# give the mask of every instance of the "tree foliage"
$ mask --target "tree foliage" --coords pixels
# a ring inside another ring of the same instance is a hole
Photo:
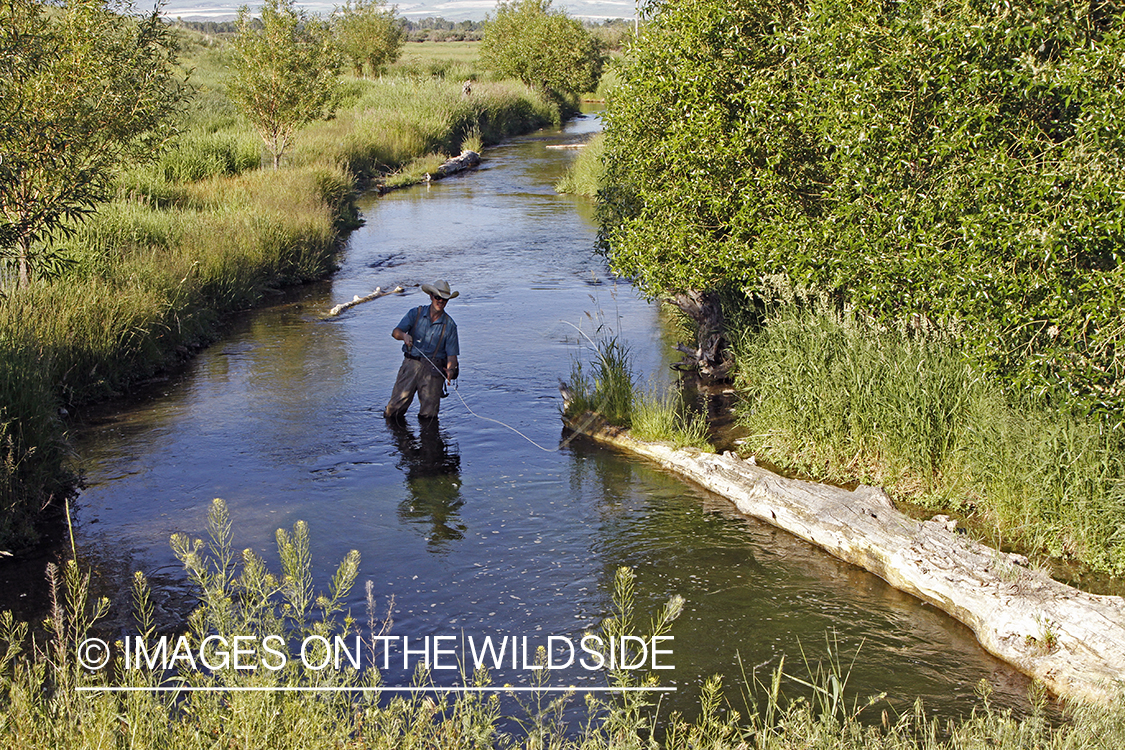
[[[365,66],[372,75],[377,74],[382,68],[398,60],[404,40],[404,31],[397,18],[394,7],[388,8],[383,0],[348,0],[334,16],[334,30],[339,48],[350,61],[357,77],[363,76]]]
[[[649,6],[652,19],[632,49],[607,115],[607,171],[600,208],[604,244],[617,271],[637,278],[650,293],[731,286],[761,293],[764,279],[776,274],[884,319],[929,319],[960,333],[962,344],[1015,383],[1090,407],[1122,412],[1125,405],[1125,318],[1125,191],[1120,190],[1125,158],[1125,61],[1121,7],[1112,2],[954,0],[889,3],[870,0],[683,0]]]
[[[599,80],[604,62],[604,56],[597,41],[581,23],[551,8],[550,0],[516,0],[512,2],[499,2],[496,16],[487,21],[480,52],[481,61],[487,67],[504,76],[515,78],[536,89],[556,96],[593,90]]]
[[[185,90],[174,74],[175,46],[166,27],[155,12],[143,17],[127,15],[128,7],[113,0],[74,0],[49,6],[37,0],[1,0],[0,5],[0,201],[0,258],[16,267],[19,287],[26,287],[35,273],[47,270],[60,258],[50,242],[69,231],[111,193],[114,171],[122,162],[153,158],[170,132],[168,125],[182,103]]]
[[[266,0],[261,9],[260,24],[253,21],[246,6],[239,9],[238,34],[234,41],[234,60],[228,80],[228,91],[261,136],[272,156],[275,170],[289,145],[296,130],[313,121],[326,118],[332,114],[337,84],[338,57],[332,42],[327,24],[300,11],[291,0]]]

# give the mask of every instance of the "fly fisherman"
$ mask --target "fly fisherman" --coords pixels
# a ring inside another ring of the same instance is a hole
[[[445,384],[457,378],[459,346],[456,322],[444,312],[449,300],[458,296],[459,292],[451,291],[448,282],[439,279],[432,284],[422,284],[420,288],[430,296],[430,305],[412,308],[392,331],[392,337],[403,342],[404,360],[398,373],[391,397],[383,415],[388,419],[401,419],[412,402],[416,391],[419,398],[419,419],[432,419],[437,417]]]

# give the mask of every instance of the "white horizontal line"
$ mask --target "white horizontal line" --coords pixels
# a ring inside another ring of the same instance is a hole
[[[610,693],[639,692],[674,692],[678,689],[674,687],[621,687],[617,688],[557,687],[445,687],[438,686],[422,687],[384,687],[298,686],[137,686],[86,686],[76,688],[76,692],[387,692],[410,693],[442,692],[453,693],[555,692]]]

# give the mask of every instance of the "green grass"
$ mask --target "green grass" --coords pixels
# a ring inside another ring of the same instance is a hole
[[[847,689],[849,667],[830,639],[825,663],[810,667],[799,696],[783,692],[784,662],[764,684],[753,677],[730,692],[715,676],[701,687],[697,717],[667,716],[642,692],[587,698],[587,718],[573,726],[562,720],[562,709],[577,702],[575,696],[534,695],[502,703],[499,695],[433,693],[413,696],[339,692],[281,692],[278,688],[376,688],[383,682],[373,666],[312,669],[303,667],[295,649],[306,638],[394,633],[389,610],[381,608],[371,583],[366,586],[366,613],[352,613],[343,607],[359,578],[360,556],[354,551],[344,557],[322,594],[313,579],[307,526],[303,521],[277,533],[279,571],[272,571],[256,552],[234,550],[231,519],[222,500],[215,500],[209,513],[207,542],[174,535],[171,546],[187,572],[199,604],[183,634],[195,649],[207,636],[263,638],[285,634],[287,643],[272,646],[288,657],[279,669],[203,671],[183,663],[174,676],[146,666],[124,670],[117,641],[113,664],[95,672],[81,668],[75,657],[79,645],[96,630],[109,608],[109,601],[91,599],[91,576],[72,561],[48,568],[54,604],[45,622],[46,636],[30,641],[27,627],[0,613],[0,745],[30,750],[65,748],[172,747],[190,750],[219,747],[433,749],[525,748],[531,750],[751,749],[892,750],[1065,750],[1122,746],[1125,741],[1125,706],[1072,705],[1068,721],[1054,726],[1044,717],[1044,692],[1034,691],[1030,715],[1020,718],[990,706],[988,682],[978,685],[980,708],[970,716],[943,724],[928,718],[920,702],[911,713],[895,714],[878,697],[861,701]],[[673,596],[644,629],[635,605],[635,573],[620,567],[613,576],[612,607],[597,632],[603,636],[663,636],[684,607],[683,597]],[[156,631],[154,601],[145,577],[137,573],[132,588],[134,625],[128,632],[152,640],[167,634],[175,644],[179,634]],[[613,670],[604,673],[605,685],[620,688],[659,685],[656,672]],[[199,688],[254,687],[258,692],[144,692],[146,688],[171,685]],[[482,670],[464,677],[469,686],[488,687],[492,677]],[[130,694],[78,691],[107,685],[135,688]],[[414,684],[429,685],[429,675],[419,670]]]
[[[707,452],[715,452],[710,442],[708,425],[705,415],[691,412],[684,403],[681,392],[675,389],[664,389],[653,387],[634,398],[630,434],[638,440],[669,443],[674,448],[692,447]]]
[[[573,360],[568,388],[569,392],[564,412],[567,417],[576,418],[587,412],[599,414],[611,424],[629,429],[631,436],[639,440],[668,443],[676,448],[690,447],[713,453],[706,416],[689,411],[683,400],[682,395],[677,389],[653,386],[643,392],[638,390],[631,365],[631,352],[627,344],[616,336],[607,334],[600,328],[597,340],[587,337],[586,360],[579,356]]]
[[[955,342],[935,331],[880,329],[849,314],[803,311],[789,306],[760,325],[745,326],[733,338],[742,403],[738,417],[750,434],[744,448],[777,464],[817,478],[884,485],[898,498],[931,508],[950,509],[970,516],[992,545],[1017,545],[1029,552],[1079,561],[1096,570],[1125,575],[1125,446],[1121,436],[1099,419],[1056,411],[1018,395],[1007,393],[956,349]]]
[[[598,133],[578,153],[574,162],[555,186],[556,191],[560,193],[583,195],[589,197],[596,196],[604,169],[602,158],[604,151],[604,133]]]
[[[597,413],[616,426],[629,427],[632,422],[635,389],[628,345],[613,336],[606,336],[597,341],[592,360],[584,364],[581,359],[574,359],[569,383],[571,398],[566,410],[567,416],[577,416],[587,412]]]
[[[459,84],[465,80],[482,81],[494,80],[492,74],[480,64],[478,53],[481,43],[468,41],[452,42],[426,42],[409,42],[404,45],[399,60],[389,67],[389,75],[419,79],[438,78]]]

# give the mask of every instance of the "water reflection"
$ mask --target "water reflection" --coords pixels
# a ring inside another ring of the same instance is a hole
[[[418,435],[405,420],[389,419],[386,423],[391,434],[393,448],[400,456],[395,466],[406,473],[407,497],[398,504],[398,515],[401,521],[420,530],[427,540],[427,547],[432,552],[444,552],[449,543],[462,540],[466,529],[459,512],[464,502],[461,493],[461,456],[457,446],[440,427],[438,419],[420,419]]]

